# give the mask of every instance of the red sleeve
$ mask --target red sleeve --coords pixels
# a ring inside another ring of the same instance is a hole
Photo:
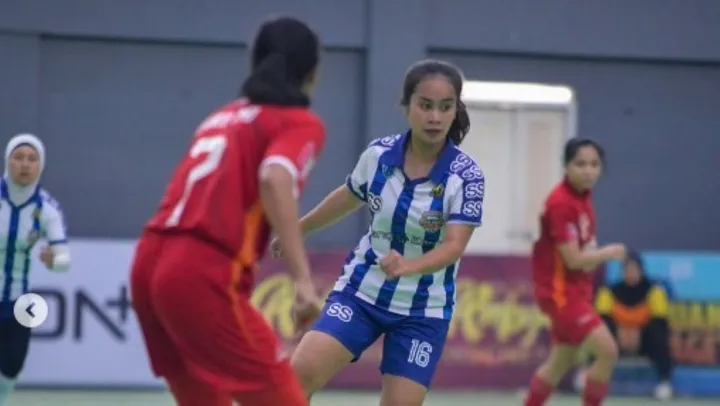
[[[283,130],[272,139],[265,153],[261,166],[261,170],[271,164],[278,164],[287,169],[295,180],[296,186],[300,192],[305,181],[313,167],[324,146],[325,133],[322,124],[318,122],[316,123],[306,123],[300,126]]]
[[[546,213],[551,239],[557,244],[562,244],[578,240],[577,215],[575,208],[570,204],[563,202],[557,202],[557,203],[549,205]]]

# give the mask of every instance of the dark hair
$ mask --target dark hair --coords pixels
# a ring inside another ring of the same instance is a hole
[[[267,21],[261,26],[253,44],[251,60],[251,74],[242,85],[241,94],[255,104],[268,104],[296,106],[308,106],[310,102],[308,95],[304,94],[301,89],[318,64],[319,58],[319,41],[317,35],[303,22],[297,19],[284,17]]]
[[[572,138],[566,142],[564,149],[563,160],[565,165],[569,164],[577,155],[580,149],[584,147],[591,147],[595,149],[602,163],[605,164],[605,152],[602,146],[597,142],[593,140],[588,139],[576,138]]]
[[[465,105],[460,98],[462,91],[464,78],[461,70],[457,67],[447,62],[438,60],[423,60],[412,64],[406,73],[402,90],[401,105],[405,107],[409,106],[411,97],[419,83],[428,76],[437,75],[444,75],[452,85],[457,95],[457,108],[455,118],[448,132],[448,136],[456,145],[460,145],[470,129],[470,120]]]

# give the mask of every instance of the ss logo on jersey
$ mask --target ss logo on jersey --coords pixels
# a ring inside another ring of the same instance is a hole
[[[463,204],[462,209],[462,213],[467,216],[473,217],[477,217],[481,214],[482,206],[482,202],[478,201],[468,201]]]
[[[328,308],[326,314],[331,317],[335,317],[339,319],[344,322],[350,322],[353,316],[353,312],[352,308],[343,305],[338,303],[332,303]]]
[[[382,198],[379,196],[372,193],[368,193],[367,200],[368,205],[371,212],[371,213],[375,214],[377,213],[381,210],[382,206]]]

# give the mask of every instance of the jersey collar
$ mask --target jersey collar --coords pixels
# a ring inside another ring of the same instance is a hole
[[[437,184],[442,183],[450,169],[452,163],[459,153],[458,149],[453,141],[448,139],[446,144],[441,151],[435,164],[430,172],[428,179]],[[381,163],[397,168],[402,169],[405,157],[405,152],[407,148],[407,143],[410,138],[410,130],[408,130],[392,145],[390,149],[381,156]]]

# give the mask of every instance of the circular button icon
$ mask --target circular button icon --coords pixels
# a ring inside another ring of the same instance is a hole
[[[14,308],[14,316],[18,323],[27,328],[35,328],[43,324],[47,318],[48,314],[48,303],[39,295],[30,293],[20,296],[15,303]]]

